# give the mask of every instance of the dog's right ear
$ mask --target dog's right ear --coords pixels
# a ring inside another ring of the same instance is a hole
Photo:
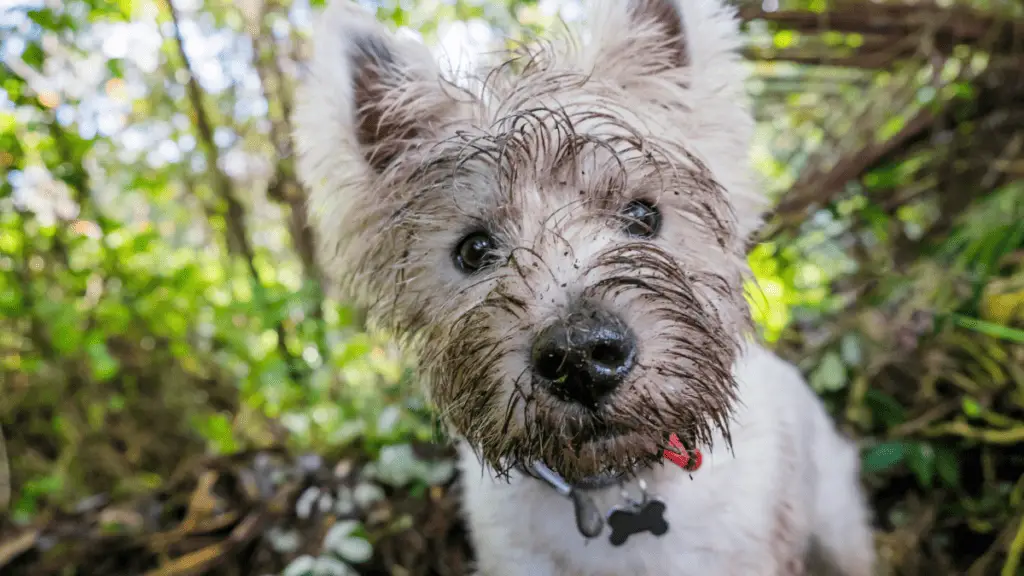
[[[415,41],[398,39],[370,14],[348,0],[334,0],[322,14],[314,30],[313,51],[307,78],[300,89],[294,120],[296,141],[300,159],[300,175],[310,184],[329,176],[326,171],[338,171],[339,163],[361,162],[373,173],[382,173],[401,160],[403,152],[432,136],[454,106],[454,102],[446,93],[436,64],[425,46]],[[348,166],[349,177],[354,176],[352,166]]]

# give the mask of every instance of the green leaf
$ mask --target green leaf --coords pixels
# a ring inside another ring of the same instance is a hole
[[[6,317],[11,318],[21,316],[23,311],[23,301],[21,292],[12,287],[0,286],[0,311]]]
[[[1002,325],[989,322],[975,318],[964,316],[957,314],[950,314],[949,317],[956,325],[970,330],[998,338],[1021,344],[1024,344],[1024,330],[1017,329]]]
[[[370,351],[372,346],[368,335],[364,334],[356,334],[349,339],[345,344],[340,353],[335,356],[335,366],[342,368],[353,362],[366,356]]]
[[[821,392],[837,391],[843,388],[847,381],[847,372],[846,367],[839,354],[834,351],[829,351],[824,356],[817,369],[812,373],[810,378],[812,386],[817,390]]]
[[[131,322],[131,314],[127,307],[121,302],[117,301],[106,300],[99,303],[96,308],[95,314],[96,322],[106,335],[111,336],[124,334],[128,329]]]
[[[228,454],[237,451],[237,446],[231,422],[226,414],[212,414],[199,421],[197,427],[199,431],[208,441],[215,452],[221,454]]]
[[[61,22],[62,19],[57,16],[52,9],[44,8],[45,9],[31,10],[26,13],[29,19],[43,28],[49,30],[58,30],[63,26],[67,25],[67,21]]]
[[[774,34],[773,41],[775,47],[782,49],[792,46],[795,42],[797,37],[796,33],[791,30],[781,30]]]
[[[303,555],[294,559],[285,569],[282,573],[282,576],[312,576],[317,566],[316,558],[309,555]]]
[[[907,448],[906,444],[900,441],[891,441],[878,444],[868,449],[862,457],[862,466],[865,473],[873,474],[882,472],[891,469],[904,461],[907,453]]]
[[[120,366],[119,361],[111,355],[105,341],[105,337],[103,333],[99,331],[93,331],[87,336],[86,352],[90,363],[92,378],[100,382],[108,381],[118,373]]]
[[[121,14],[126,20],[130,20],[133,13],[133,6],[135,3],[131,0],[117,0],[117,3],[120,10]]]
[[[852,366],[859,366],[862,360],[862,354],[860,342],[858,336],[853,333],[847,333],[842,338],[840,344],[842,358],[845,364]]]
[[[46,321],[50,329],[51,342],[57,351],[65,355],[73,355],[78,352],[84,338],[80,327],[78,314],[74,307],[73,302],[51,301],[44,301],[37,304],[38,311],[36,315]]]
[[[65,483],[62,475],[58,474],[50,474],[42,477],[35,478],[27,482],[24,487],[24,491],[35,496],[52,494],[60,491]]]
[[[894,116],[885,122],[878,133],[878,141],[885,141],[893,137],[903,129],[906,119],[901,116]]]
[[[30,66],[38,70],[42,68],[45,58],[45,54],[41,47],[36,43],[29,43],[21,55],[23,61]]]
[[[965,396],[962,400],[962,409],[965,415],[971,418],[977,418],[981,416],[982,412],[982,406],[973,398]]]
[[[35,516],[38,506],[38,498],[33,494],[23,491],[19,498],[15,501],[12,507],[11,514],[12,519],[17,523],[27,523]]]
[[[123,78],[124,74],[124,59],[112,58],[106,61],[106,65],[109,73],[112,78]]]
[[[885,427],[890,428],[905,422],[906,418],[905,409],[896,399],[889,395],[873,388],[868,390],[865,397],[866,402],[870,407],[873,416],[880,420]]]
[[[333,549],[339,556],[353,563],[360,563],[368,561],[372,556],[373,551],[372,546],[367,540],[360,538],[347,538],[336,545]]]

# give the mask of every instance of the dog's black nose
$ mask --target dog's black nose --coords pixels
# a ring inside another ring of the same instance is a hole
[[[633,334],[622,320],[611,314],[597,309],[575,313],[546,327],[535,339],[532,350],[532,362],[535,373],[546,380],[554,394],[567,401],[574,401],[587,406],[594,406],[623,382],[635,364],[636,344]]]

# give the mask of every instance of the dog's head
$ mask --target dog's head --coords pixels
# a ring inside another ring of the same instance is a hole
[[[317,25],[314,54],[295,116],[300,175],[310,190],[311,219],[321,240],[323,264],[334,286],[369,311],[369,320],[400,338],[418,357],[427,391],[445,421],[499,471],[540,459],[571,481],[603,472],[628,470],[658,457],[665,436],[673,431],[698,443],[709,443],[717,430],[728,436],[727,420],[735,397],[731,370],[750,317],[742,292],[745,242],[760,220],[761,204],[746,167],[753,122],[745,99],[736,17],[717,0],[609,0],[590,7],[587,26],[515,51],[468,88],[445,79],[424,45],[399,39],[347,0],[335,0]]]

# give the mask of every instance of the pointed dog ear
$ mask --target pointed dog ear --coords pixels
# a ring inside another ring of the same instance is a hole
[[[636,78],[649,79],[656,76],[688,88],[729,92],[742,91],[746,74],[740,69],[742,60],[739,51],[742,42],[736,10],[722,0],[594,0],[590,8],[588,32],[590,39],[577,64],[584,70],[590,70],[628,82]]]
[[[654,35],[661,39],[657,43],[664,53],[666,66],[673,68],[679,68],[688,65],[688,51],[681,11],[675,0],[628,0],[628,16],[631,23],[630,28],[639,27],[648,27],[652,29]]]
[[[417,42],[399,39],[367,13],[347,0],[334,0],[321,16],[316,29],[309,77],[305,83],[295,116],[296,138],[303,153],[323,155],[317,162],[336,162],[360,158],[373,172],[382,173],[398,161],[405,150],[431,138],[454,106],[444,89],[437,66],[426,47]]]
[[[688,130],[687,143],[702,154],[719,181],[728,191],[737,218],[740,237],[747,237],[759,226],[766,202],[748,169],[750,147],[753,141],[754,125],[745,84],[749,74],[741,56],[742,37],[736,10],[724,0],[593,0],[589,13],[590,24],[585,31],[589,37],[582,50],[572,53],[577,61],[568,63],[575,68],[612,81],[625,90],[634,105],[649,105],[665,111]]]

